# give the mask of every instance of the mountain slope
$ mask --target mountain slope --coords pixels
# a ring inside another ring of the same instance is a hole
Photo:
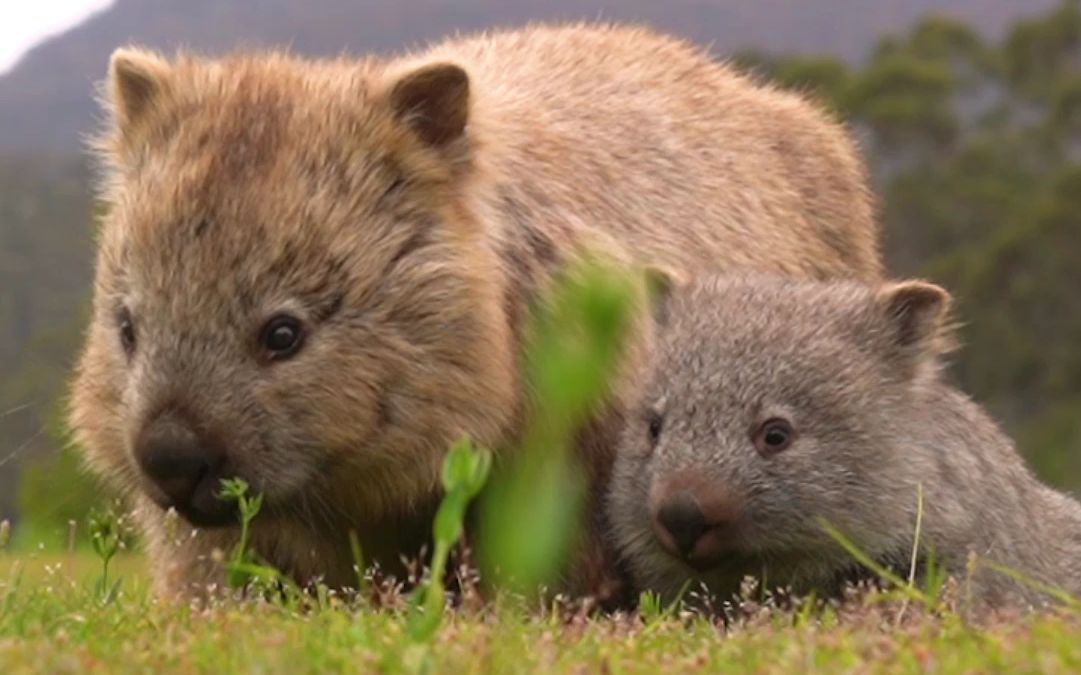
[[[133,41],[171,50],[179,44],[213,52],[242,46],[290,45],[299,52],[317,54],[387,52],[433,40],[448,33],[539,20],[597,19],[645,22],[709,45],[722,54],[749,47],[771,51],[830,52],[852,60],[862,57],[881,34],[902,31],[916,18],[931,10],[955,15],[989,33],[996,33],[1020,14],[1041,11],[1054,4],[1054,0],[701,0],[524,0],[320,0],[313,2],[287,0],[121,0],[79,26],[36,47],[0,81],[0,153],[78,152],[80,134],[93,128],[95,113],[92,99],[93,85],[103,74],[108,55],[117,45]]]

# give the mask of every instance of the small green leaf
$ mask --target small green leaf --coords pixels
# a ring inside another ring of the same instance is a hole
[[[480,448],[474,453],[472,470],[465,485],[465,491],[470,498],[475,497],[483,488],[487,481],[492,465],[492,452],[486,448]]]
[[[468,438],[463,438],[453,445],[445,457],[442,468],[442,483],[445,491],[449,492],[458,486],[467,484],[473,471],[474,455],[472,445]]]
[[[449,545],[456,543],[462,534],[464,515],[468,497],[462,488],[456,488],[445,496],[437,512],[433,526],[433,532],[437,542],[444,542]]]

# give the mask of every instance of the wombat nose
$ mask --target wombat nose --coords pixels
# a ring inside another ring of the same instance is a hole
[[[209,459],[192,446],[182,445],[165,444],[154,446],[145,459],[143,466],[145,472],[165,494],[174,505],[183,505],[189,503],[198,486],[211,473],[211,465]]]
[[[679,491],[665,500],[660,506],[656,516],[659,526],[667,536],[661,536],[662,543],[674,543],[679,555],[686,557],[693,551],[700,538],[709,528],[705,515],[699,502],[689,491]]]
[[[224,457],[216,444],[206,442],[181,416],[165,414],[157,417],[145,427],[136,444],[136,456],[143,473],[152,482],[151,496],[164,507],[174,507],[186,516],[210,508],[214,510],[215,493],[220,479],[220,470]]]

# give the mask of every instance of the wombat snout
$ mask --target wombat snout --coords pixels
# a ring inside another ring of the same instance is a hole
[[[164,412],[155,416],[145,425],[136,442],[135,453],[140,469],[149,481],[146,490],[150,497],[165,508],[172,507],[193,524],[199,526],[211,526],[227,524],[234,519],[233,507],[218,498],[225,460],[225,454],[218,443],[198,432],[184,416],[174,412]]]
[[[661,543],[674,544],[672,552],[682,556],[687,556],[692,552],[703,533],[708,529],[704,514],[697,499],[687,491],[680,491],[665,501],[658,510],[656,520],[659,526]]]
[[[676,476],[654,490],[653,509],[653,530],[658,541],[665,550],[695,568],[705,569],[715,566],[726,554],[733,552],[739,509],[734,499],[717,486],[702,484],[701,478]]]

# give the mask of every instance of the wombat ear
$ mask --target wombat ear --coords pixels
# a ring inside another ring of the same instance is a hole
[[[889,284],[879,291],[876,300],[889,326],[888,338],[893,346],[898,349],[904,358],[919,361],[925,358],[934,358],[948,350],[950,346],[949,332],[945,322],[952,301],[949,293],[935,284],[917,280]]]
[[[674,291],[681,283],[675,273],[670,270],[655,266],[647,266],[644,270],[646,296],[654,321],[661,326],[668,324],[670,299]]]
[[[467,73],[459,66],[448,63],[437,63],[422,67],[404,75],[393,85],[390,95],[390,104],[395,115],[411,129],[426,143],[434,147],[443,147],[463,135],[468,118],[469,100],[469,79]]]
[[[135,48],[126,47],[115,50],[110,59],[107,84],[108,102],[113,112],[115,124],[122,137],[126,134],[144,118],[164,96],[170,69],[169,64],[155,53]]]

